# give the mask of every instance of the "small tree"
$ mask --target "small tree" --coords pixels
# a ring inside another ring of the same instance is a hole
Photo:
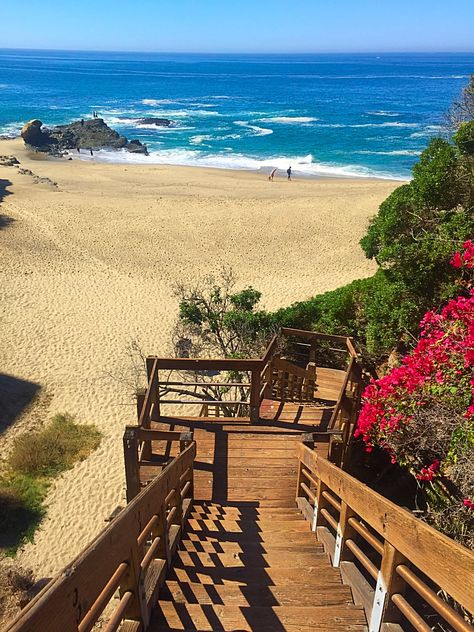
[[[236,292],[236,278],[231,269],[222,269],[218,275],[209,275],[195,285],[178,284],[175,288],[175,295],[179,301],[179,313],[173,334],[173,346],[176,357],[212,358],[258,358],[266,347],[274,331],[271,317],[265,312],[257,309],[261,296],[260,292],[251,287]],[[183,371],[179,373],[183,382],[192,382],[195,386],[164,386],[160,391],[160,396],[165,397],[168,393],[190,396],[199,400],[222,402],[221,407],[227,417],[244,413],[243,406],[226,405],[225,400],[248,402],[249,390],[246,386],[232,386],[232,384],[249,384],[250,376],[245,372],[228,371],[220,374],[219,380],[220,386],[212,385],[213,377],[209,372]]]
[[[460,96],[453,104],[449,110],[447,116],[448,123],[452,129],[458,129],[462,123],[474,119],[474,73],[470,78],[468,85],[463,90]]]
[[[231,358],[258,357],[266,346],[273,330],[271,320],[266,312],[257,310],[262,293],[249,286],[237,293],[235,276],[231,269],[222,269],[218,276],[209,275],[201,282],[193,286],[180,284],[175,287],[175,295],[179,301],[179,316],[174,330],[173,339],[175,352],[178,357],[210,357]]]

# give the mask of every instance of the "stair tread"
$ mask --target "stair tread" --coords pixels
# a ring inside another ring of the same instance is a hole
[[[339,629],[349,631],[362,631],[366,629],[366,623],[362,608],[349,604],[329,606],[254,606],[216,605],[182,604],[159,600],[154,613],[154,624],[170,626],[161,629],[174,629],[179,630],[192,629],[212,632],[217,629],[224,632],[237,630],[241,632],[270,631],[275,632],[288,630],[293,631],[304,629],[330,630]],[[153,632],[159,628],[151,627]]]
[[[300,551],[292,549],[267,553],[261,553],[257,551],[246,553],[237,552],[233,553],[229,552],[224,553],[210,552],[192,552],[180,550],[176,552],[175,561],[175,567],[188,566],[193,566],[197,569],[202,568],[219,568],[223,567],[227,569],[235,567],[264,568],[272,567],[275,568],[282,566],[286,568],[298,568],[302,566],[306,567],[322,559],[327,566],[327,557],[324,551],[316,549],[314,552]]]
[[[170,579],[208,584],[224,584],[228,583],[241,584],[256,584],[265,586],[272,585],[285,585],[289,582],[298,583],[310,582],[315,586],[328,586],[328,590],[332,584],[343,584],[339,571],[330,567],[327,559],[321,558],[313,565],[298,568],[266,567],[246,567],[218,568],[211,567],[203,568],[197,568],[193,566],[173,566],[170,570],[168,575]]]
[[[315,587],[307,583],[278,586],[266,586],[251,584],[246,586],[229,584],[217,585],[206,585],[194,582],[182,582],[167,580],[160,596],[161,600],[169,600],[182,603],[253,606],[304,605],[329,605],[352,604],[352,597],[350,589],[347,585],[332,585],[329,591],[324,587]]]

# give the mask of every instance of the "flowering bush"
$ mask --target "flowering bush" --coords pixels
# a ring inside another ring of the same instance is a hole
[[[369,453],[376,446],[380,446],[390,454],[392,461],[409,468],[419,481],[430,482],[441,476],[453,483],[458,497],[457,503],[467,512],[474,513],[474,477],[472,465],[474,458],[474,289],[450,301],[440,312],[428,311],[421,322],[420,337],[416,348],[404,358],[402,364],[380,379],[371,381],[363,395],[363,403],[355,435],[362,438]],[[474,264],[474,242],[465,241],[463,252],[456,252],[451,261],[455,267],[471,270]]]

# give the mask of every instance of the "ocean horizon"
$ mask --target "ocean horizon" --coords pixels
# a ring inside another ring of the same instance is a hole
[[[307,176],[366,177],[408,179],[413,165],[431,137],[446,134],[444,115],[474,70],[474,53],[274,54],[183,54],[53,51],[2,49],[0,53],[0,136],[15,137],[27,120],[39,117],[47,127],[91,117],[94,110],[109,125],[130,139],[137,138],[148,146],[150,156],[130,154],[124,151],[96,151],[95,159],[113,162],[182,165],[267,171],[274,167],[284,170],[291,165],[295,174]],[[172,122],[169,128],[140,123],[145,117],[169,118]]]

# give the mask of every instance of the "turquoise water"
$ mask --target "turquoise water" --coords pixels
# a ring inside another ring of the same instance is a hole
[[[443,133],[443,114],[474,72],[474,54],[254,55],[189,55],[0,50],[0,134],[14,136],[28,119],[37,118],[50,125],[90,116],[94,110],[119,132],[148,144],[150,157],[134,156],[120,152],[99,152],[97,157],[104,160],[212,166],[226,168],[268,169],[273,166],[285,169],[291,164],[295,172],[307,175],[349,175],[405,178],[430,137]],[[142,126],[136,120],[146,116],[171,118],[174,124],[169,129]]]

